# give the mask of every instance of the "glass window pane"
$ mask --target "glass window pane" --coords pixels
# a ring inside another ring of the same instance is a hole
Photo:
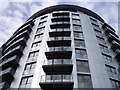
[[[77,38],[83,38],[83,33],[81,32],[74,32],[74,37]]]
[[[76,30],[81,31],[82,29],[83,28],[79,25],[73,25],[73,30]]]
[[[84,61],[77,61],[77,71],[80,72],[90,72],[88,62]]]
[[[86,50],[81,50],[83,49],[79,50],[75,50],[76,56],[76,58],[82,58],[87,59],[87,55]]]
[[[82,40],[74,40],[76,48],[77,47],[85,47],[85,42]]]
[[[78,75],[78,88],[92,88],[92,85],[91,76],[82,75]]]
[[[32,80],[33,77],[28,77],[28,79],[27,84],[31,84]]]
[[[27,82],[27,78],[22,78],[21,85],[25,85]]]
[[[79,14],[72,14],[72,18],[79,19],[79,17],[80,19]]]

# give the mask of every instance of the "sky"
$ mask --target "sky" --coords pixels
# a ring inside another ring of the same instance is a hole
[[[7,41],[10,37],[25,21],[32,15],[36,12],[44,8],[55,5],[62,4],[68,4],[75,5],[87,8],[87,9],[91,10],[96,13],[104,19],[106,23],[107,23],[111,26],[117,31],[116,33],[118,33],[118,2],[117,0],[93,0],[88,2],[88,0],[67,0],[69,1],[61,0],[36,0],[24,0],[24,2],[21,0],[1,0],[0,3],[0,46]]]

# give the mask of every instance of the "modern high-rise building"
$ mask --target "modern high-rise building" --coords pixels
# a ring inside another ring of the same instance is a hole
[[[0,84],[1,87],[5,89],[10,88],[39,88],[43,89],[56,88],[67,88],[71,89],[76,88],[120,88],[120,43],[119,36],[115,32],[113,28],[107,24],[105,22],[102,18],[93,12],[89,10],[82,7],[71,5],[55,5],[57,6],[52,6],[39,11],[33,15],[19,28],[16,31],[10,38],[7,42],[2,45],[2,56],[0,60],[0,67],[2,67],[2,71],[0,73],[0,77],[2,77],[2,81]]]

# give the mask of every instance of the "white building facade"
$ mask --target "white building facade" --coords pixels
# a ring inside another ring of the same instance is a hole
[[[55,88],[71,88],[69,89],[78,88],[120,88],[120,45],[119,36],[115,34],[115,30],[107,24],[105,22],[102,18],[93,12],[87,9],[81,7],[70,5],[58,5],[56,6],[48,7],[36,13],[27,20],[13,35],[3,46],[3,55],[1,59],[2,61],[0,65],[2,67],[1,76],[3,79],[1,85],[4,88],[40,88],[44,89]],[[7,79],[12,78],[9,80]]]

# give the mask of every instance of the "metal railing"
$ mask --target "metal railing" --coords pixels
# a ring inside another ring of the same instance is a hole
[[[70,28],[59,28],[57,29],[51,29],[50,32],[54,32],[65,31],[71,31]]]
[[[73,82],[73,79],[71,75],[43,75],[42,77],[41,75],[41,79],[40,82]]]
[[[51,65],[64,64],[72,64],[72,63],[71,59],[55,59],[51,60],[44,60],[43,65]]]
[[[46,49],[48,50],[46,51],[71,51],[71,47],[50,47]]]
[[[47,41],[53,41],[56,40],[54,41],[59,40],[71,40],[71,37],[52,37],[47,39],[49,40]]]

